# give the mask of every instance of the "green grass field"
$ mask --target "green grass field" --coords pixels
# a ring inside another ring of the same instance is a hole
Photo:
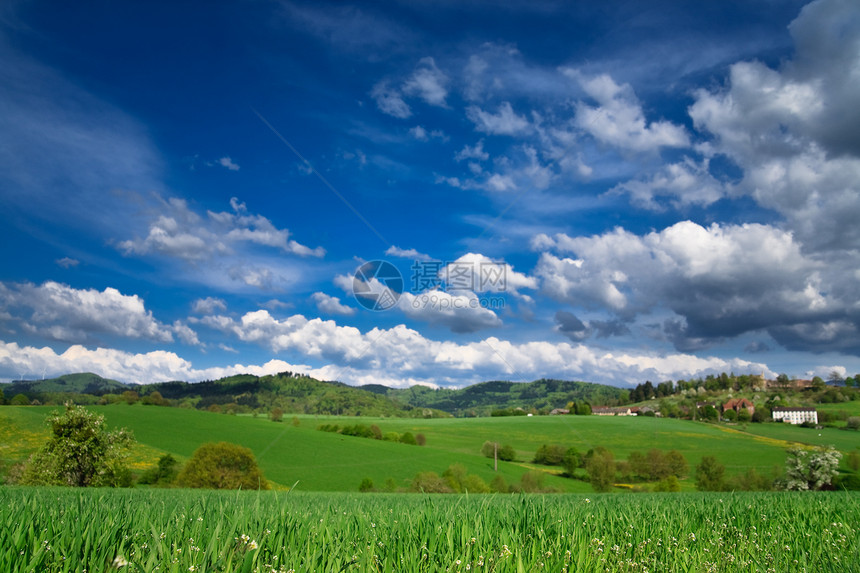
[[[153,466],[160,455],[168,452],[184,461],[203,442],[226,441],[250,447],[267,477],[278,485],[289,488],[297,481],[299,491],[355,491],[363,478],[370,477],[379,487],[390,477],[400,486],[406,486],[419,471],[443,472],[450,465],[459,463],[488,482],[494,477],[492,461],[478,454],[484,441],[496,441],[514,446],[520,462],[499,464],[499,472],[511,484],[533,465],[529,463],[538,447],[544,443],[576,447],[582,452],[599,445],[610,449],[617,459],[626,459],[632,450],[645,451],[653,447],[663,450],[676,449],[684,455],[692,469],[704,455],[713,455],[727,467],[727,475],[742,473],[751,467],[765,473],[784,465],[786,448],[796,443],[832,444],[845,453],[860,446],[860,433],[833,429],[814,430],[779,424],[713,425],[680,420],[639,417],[566,416],[441,419],[354,418],[301,416],[298,428],[290,424],[290,415],[280,424],[262,417],[234,416],[191,410],[145,406],[114,405],[91,408],[105,416],[110,427],[124,426],[133,431],[138,443],[132,457],[135,471]],[[0,412],[0,460],[22,460],[42,443],[48,433],[43,421],[53,407],[1,407]],[[424,433],[428,445],[419,447],[317,431],[321,423],[358,424],[378,424],[383,431]],[[548,471],[546,485],[571,493],[592,491],[589,484],[552,475],[553,468],[542,468]],[[690,479],[681,482],[685,490],[693,489]]]
[[[680,572],[860,572],[860,495],[845,493],[588,495],[496,495],[446,496],[281,492],[206,492],[182,490],[87,490],[0,487],[0,565],[5,572],[203,572],[440,572],[643,571]]]

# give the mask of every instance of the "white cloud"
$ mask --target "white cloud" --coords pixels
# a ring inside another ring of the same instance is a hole
[[[225,156],[218,160],[219,165],[224,167],[231,171],[237,171],[241,168],[239,165],[233,162],[229,156]]]
[[[639,207],[655,210],[662,209],[658,199],[664,196],[671,197],[673,205],[677,208],[684,208],[692,205],[707,206],[719,200],[728,194],[726,185],[716,179],[709,171],[709,160],[706,158],[700,162],[687,158],[680,162],[664,165],[660,171],[645,178],[623,182],[614,187],[610,192],[629,194],[633,204]]]
[[[447,289],[466,290],[480,293],[489,292],[509,292],[517,296],[520,289],[538,289],[537,279],[515,271],[512,266],[505,262],[495,261],[485,255],[477,253],[467,253],[441,269],[439,276],[447,285]]]
[[[170,198],[159,205],[164,212],[150,222],[147,237],[124,240],[118,243],[118,247],[127,255],[135,254],[140,255],[155,253],[191,262],[223,256],[232,255],[245,244],[250,244],[274,248],[283,252],[305,257],[322,257],[326,253],[322,247],[311,248],[301,244],[290,238],[290,232],[286,229],[278,229],[267,217],[249,214],[245,205],[233,197],[230,202],[234,212],[219,212],[207,211],[205,218],[193,211],[184,199]]]
[[[688,134],[684,128],[666,121],[647,122],[642,108],[631,87],[627,84],[619,85],[609,76],[605,74],[594,77],[586,77],[577,70],[565,69],[564,74],[578,81],[586,93],[599,104],[596,108],[581,101],[577,103],[575,121],[578,127],[602,142],[624,149],[642,152],[655,151],[661,147],[687,147],[690,143]]]
[[[143,299],[135,295],[125,295],[110,287],[100,291],[93,289],[76,289],[64,284],[49,281],[39,285],[28,283],[0,283],[0,308],[9,314],[24,330],[51,339],[72,342],[84,342],[98,338],[101,334],[133,339],[147,339],[163,342],[172,342],[174,329],[156,320],[151,311],[146,309]],[[176,333],[187,337],[187,331],[181,329]]]
[[[416,260],[425,262],[435,260],[430,256],[420,252],[413,248],[407,249],[403,249],[396,246],[392,245],[385,252],[386,255]]]
[[[467,108],[467,116],[475,125],[477,131],[493,135],[521,135],[529,130],[530,124],[526,118],[515,113],[510,102],[504,102],[499,106],[496,114],[489,113],[474,105]]]
[[[446,103],[448,78],[436,65],[435,60],[431,57],[426,57],[421,59],[411,77],[404,82],[402,90],[404,94],[418,96],[428,104],[440,107],[447,107]]]
[[[409,318],[436,325],[442,325],[456,333],[469,333],[483,329],[501,326],[502,322],[493,310],[484,307],[481,300],[474,292],[458,290],[449,292],[436,290],[417,294],[405,292],[400,296],[397,306]]]
[[[371,97],[375,100],[379,109],[384,113],[400,119],[405,119],[411,116],[412,112],[409,106],[404,100],[400,92],[396,89],[390,88],[388,82],[382,81],[374,86],[370,93]]]
[[[212,314],[226,311],[227,306],[225,301],[221,299],[213,297],[208,297],[204,298],[198,299],[192,302],[192,309],[194,313],[203,315]]]
[[[454,380],[461,384],[502,377],[524,381],[547,376],[590,380],[627,385],[650,379],[675,379],[727,371],[759,373],[770,370],[763,364],[684,354],[661,354],[636,352],[608,352],[577,344],[536,341],[518,344],[492,337],[463,344],[426,338],[413,329],[400,325],[387,329],[374,328],[364,333],[353,327],[339,326],[335,322],[295,315],[283,320],[274,319],[265,310],[245,314],[239,321],[225,317],[211,323],[247,342],[257,343],[276,352],[298,353],[306,359],[324,360],[328,364],[317,371],[326,373],[325,377],[349,381],[363,379],[374,372],[383,379],[418,380],[431,384],[448,385]]]
[[[19,376],[21,372],[44,372],[51,377],[72,372],[93,372],[105,377],[129,383],[142,384],[177,380],[196,381],[215,379],[236,374],[248,373],[260,376],[274,374],[285,371],[306,372],[313,370],[308,366],[290,364],[281,360],[271,360],[261,365],[249,365],[237,364],[229,366],[195,369],[190,362],[174,353],[161,350],[137,354],[109,348],[90,349],[79,345],[73,345],[60,354],[48,347],[38,348],[0,341],[0,376],[10,378]]]
[[[410,135],[414,138],[420,141],[428,141],[429,137],[427,132],[422,126],[418,125],[409,130]]]
[[[483,149],[484,141],[482,138],[473,146],[466,145],[461,151],[456,154],[455,158],[458,162],[467,159],[471,159],[485,161],[489,158],[489,154]]]
[[[64,257],[56,260],[56,264],[66,269],[77,267],[81,261],[68,257]]]
[[[346,316],[350,316],[356,314],[356,309],[342,304],[339,298],[321,292],[317,292],[312,295],[312,299],[315,301],[318,308],[322,313]]]
[[[805,249],[822,252],[849,249],[856,254],[860,245],[860,230],[854,222],[860,217],[860,112],[856,103],[860,87],[860,75],[849,71],[860,67],[860,26],[855,3],[841,0],[821,0],[807,5],[789,28],[797,48],[792,60],[785,61],[779,69],[773,69],[760,62],[740,62],[731,66],[727,86],[721,90],[699,90],[689,111],[696,128],[715,138],[699,147],[704,155],[725,154],[743,170],[743,178],[732,191],[750,195],[762,206],[776,211],[786,218],[786,225],[803,244]]]
[[[538,235],[533,240],[533,247],[575,254],[576,259],[543,252],[534,273],[541,279],[543,292],[575,307],[604,309],[629,320],[639,314],[668,309],[683,319],[667,325],[667,331],[681,349],[689,340],[714,341],[748,332],[766,330],[778,341],[793,348],[820,349],[824,340],[850,349],[860,344],[855,328],[846,328],[857,312],[855,301],[859,290],[842,272],[805,253],[790,232],[759,224],[701,226],[686,220],[661,231],[638,236],[622,229],[591,237],[579,237]]]
[[[187,325],[178,320],[173,323],[172,330],[184,344],[192,346],[201,346],[202,344],[199,339],[197,333]]]

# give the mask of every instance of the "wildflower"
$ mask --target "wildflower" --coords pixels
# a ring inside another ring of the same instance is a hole
[[[112,564],[113,567],[118,568],[124,567],[128,565],[129,563],[125,558],[120,555],[116,556]]]
[[[248,544],[248,548],[251,550],[256,550],[258,547],[258,545],[255,540],[251,540]]]

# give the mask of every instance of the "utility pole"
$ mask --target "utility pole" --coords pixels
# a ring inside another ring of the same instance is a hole
[[[494,442],[494,472],[498,472],[498,442]]]

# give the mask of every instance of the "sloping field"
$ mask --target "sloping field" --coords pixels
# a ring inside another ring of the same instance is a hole
[[[833,444],[846,453],[860,444],[860,434],[826,428],[820,431],[773,424],[748,424],[744,430],[680,420],[634,417],[563,416],[412,420],[391,418],[356,418],[300,416],[300,426],[292,426],[289,416],[280,424],[262,417],[234,416],[191,410],[145,406],[114,405],[91,408],[105,416],[110,427],[124,426],[133,431],[139,443],[132,456],[135,470],[154,464],[160,454],[169,453],[184,461],[202,442],[227,441],[250,447],[267,477],[281,486],[290,487],[297,481],[299,491],[355,491],[363,478],[371,478],[378,487],[391,477],[398,486],[407,486],[418,471],[441,472],[457,462],[489,482],[494,477],[491,461],[478,453],[485,440],[511,444],[517,452],[518,463],[499,463],[499,473],[510,483],[520,479],[540,444],[555,444],[577,447],[581,452],[600,445],[614,452],[616,459],[626,459],[631,451],[645,451],[653,447],[663,450],[677,449],[684,455],[692,469],[704,455],[713,455],[725,465],[729,476],[753,468],[765,472],[784,465],[785,449],[797,441],[818,444]],[[43,419],[53,407],[1,407],[0,412],[0,456],[6,460],[21,460],[38,447],[48,434]],[[384,431],[423,433],[428,441],[421,447],[317,431],[321,423],[354,424],[376,424]],[[552,475],[548,467],[547,485],[569,492],[588,492],[589,484]]]

